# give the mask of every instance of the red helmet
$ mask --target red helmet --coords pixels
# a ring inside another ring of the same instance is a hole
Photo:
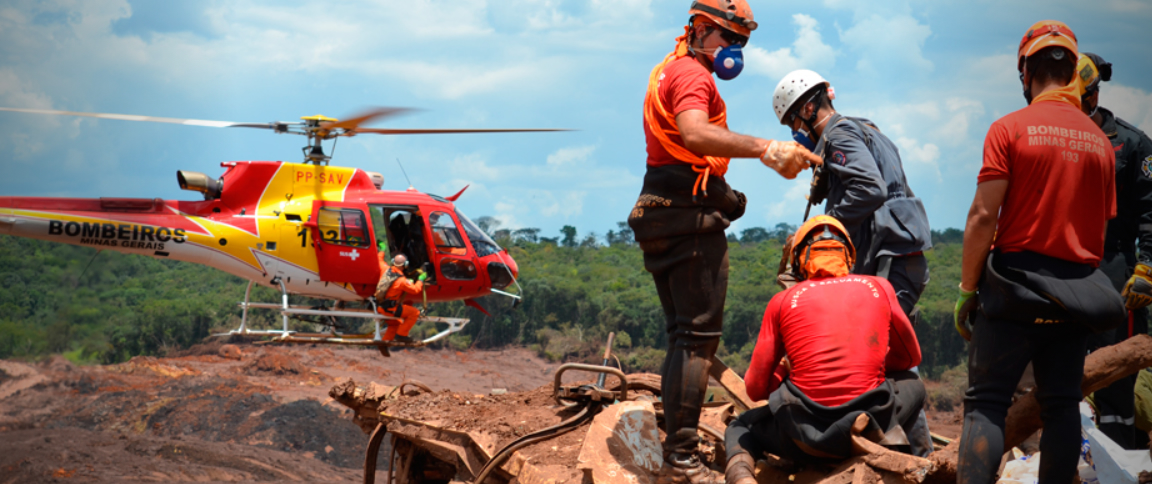
[[[753,19],[753,13],[746,0],[694,0],[688,12],[693,15],[703,15],[721,27],[725,29],[748,38],[751,32],[756,29],[758,25]]]
[[[1023,37],[1018,48],[1018,71],[1023,72],[1025,59],[1043,49],[1050,47],[1060,47],[1068,50],[1071,55],[1067,58],[1075,64],[1078,54],[1077,40],[1075,35],[1067,25],[1061,22],[1052,20],[1044,20],[1034,24]]]

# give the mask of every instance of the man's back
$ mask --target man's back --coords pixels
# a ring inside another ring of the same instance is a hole
[[[1077,263],[1098,264],[1102,255],[1106,220],[1116,215],[1115,177],[1115,161],[1112,147],[1103,132],[1074,105],[1058,101],[1037,102],[1004,117],[992,125],[986,138],[984,164],[978,177],[979,183],[1005,178],[1009,184],[998,222],[995,246],[1003,252],[1029,251]]]
[[[908,369],[919,364],[921,355],[914,331],[899,305],[889,281],[873,276],[850,275],[843,277],[805,281],[775,296],[768,305],[747,378],[750,397],[764,399],[778,383],[771,378],[779,359],[786,354],[791,364],[790,379],[809,399],[826,406],[838,406],[881,384],[887,371]]]

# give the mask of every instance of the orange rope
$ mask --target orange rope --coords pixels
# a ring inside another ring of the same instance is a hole
[[[711,173],[720,176],[726,175],[730,159],[726,157],[699,156],[683,146],[672,141],[670,135],[681,136],[674,115],[665,109],[660,99],[657,88],[663,69],[672,61],[688,55],[687,33],[676,38],[677,44],[676,49],[651,71],[644,106],[644,118],[650,130],[668,153],[677,159],[691,164],[694,171],[698,173],[692,192],[694,198],[700,188],[702,190],[707,197],[706,184]],[[727,129],[725,106],[719,114],[710,118],[709,123]],[[659,122],[660,118],[664,120],[668,128],[663,127]]]

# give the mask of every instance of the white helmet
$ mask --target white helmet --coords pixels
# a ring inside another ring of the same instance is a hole
[[[822,84],[831,85],[819,74],[810,70],[795,70],[786,75],[776,86],[773,97],[773,107],[780,123],[784,124],[784,116],[804,94],[813,88]]]

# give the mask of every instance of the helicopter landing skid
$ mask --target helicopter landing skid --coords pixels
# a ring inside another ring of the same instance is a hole
[[[359,346],[374,346],[379,348],[382,354],[387,355],[387,347],[422,347],[460,331],[467,325],[470,319],[426,316],[419,318],[419,322],[430,322],[448,324],[447,328],[428,338],[411,342],[387,341],[383,340],[381,330],[381,321],[399,321],[396,317],[381,314],[371,310],[346,309],[336,310],[317,309],[313,307],[289,305],[287,295],[282,282],[278,281],[281,287],[283,296],[281,304],[250,302],[250,296],[253,283],[249,282],[245,295],[245,301],[239,304],[242,309],[242,316],[240,328],[223,333],[212,334],[216,336],[249,335],[264,336],[274,336],[269,340],[257,342],[256,344],[278,344],[289,343],[312,344],[329,344]],[[373,333],[347,334],[337,332],[334,328],[327,333],[310,333],[288,330],[288,318],[293,315],[360,318],[373,320],[375,327]],[[272,330],[256,330],[247,328],[248,311],[252,309],[265,309],[278,310],[282,317],[282,329]],[[375,308],[375,302],[370,300],[371,305]]]

